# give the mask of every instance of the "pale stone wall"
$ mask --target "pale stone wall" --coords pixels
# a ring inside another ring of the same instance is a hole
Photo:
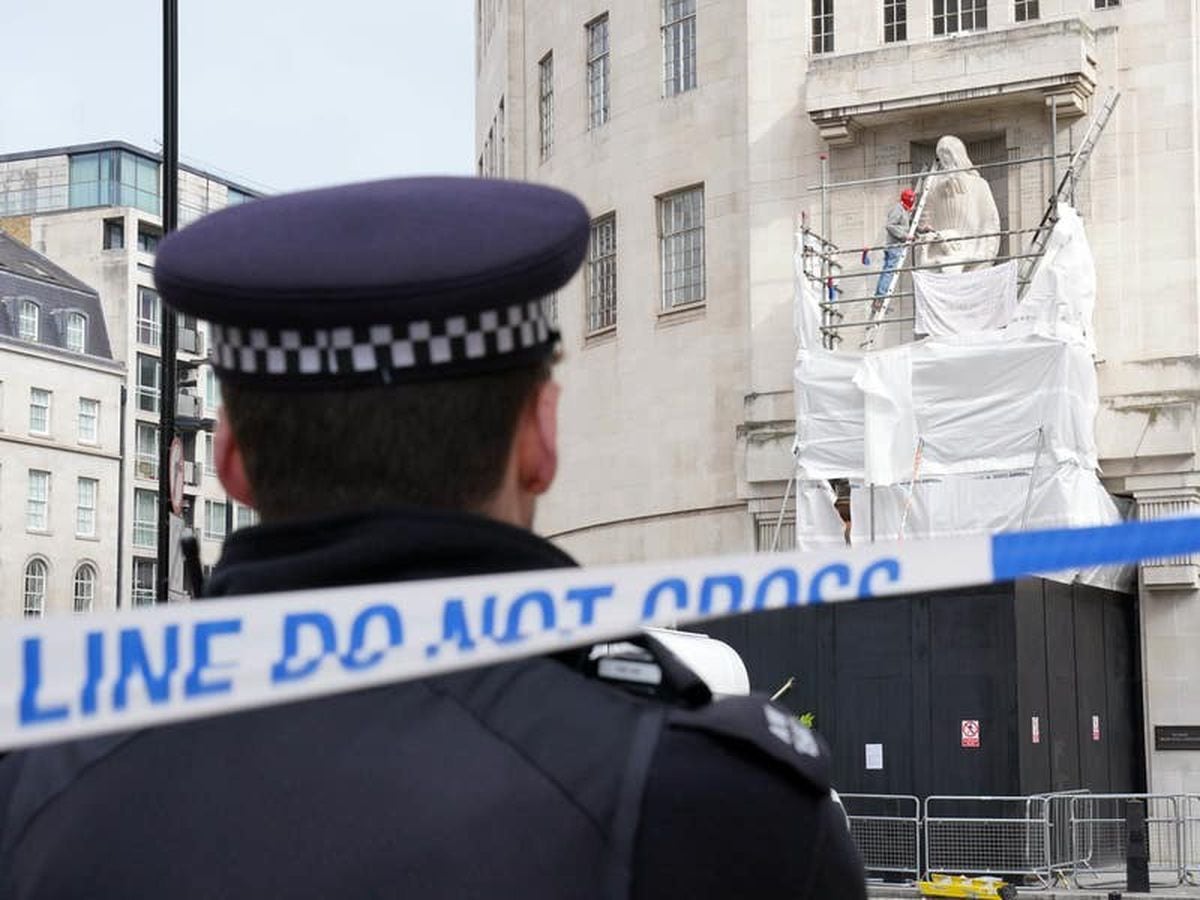
[[[585,283],[582,275],[557,293],[566,359],[558,372],[565,391],[560,418],[560,474],[555,486],[540,508],[539,527],[588,560],[642,559],[672,552],[693,553],[703,546],[734,551],[747,547],[749,526],[731,528],[719,521],[737,503],[736,430],[748,381],[746,342],[747,304],[745,22],[732,2],[701,2],[698,11],[697,89],[664,99],[660,3],[645,1],[615,4],[548,5],[523,24],[510,16],[509,64],[494,59],[495,46],[484,56],[476,120],[485,126],[501,77],[523,59],[520,75],[508,75],[510,160],[523,159],[527,177],[565,187],[582,198],[594,216],[616,213],[618,322],[615,331],[592,337],[584,336]],[[662,313],[656,196],[701,183],[705,188],[706,303],[670,313]],[[610,16],[611,121],[591,131],[587,127],[585,24],[607,10]],[[554,52],[555,144],[549,160],[538,161],[537,63],[549,50]],[[612,529],[604,524],[619,520],[629,523]]]
[[[578,278],[557,295],[565,342],[561,477],[540,511],[539,526],[584,560],[609,562],[752,547],[753,517],[776,509],[791,467],[792,235],[800,213],[819,227],[821,154],[828,154],[832,181],[896,175],[911,157],[911,144],[954,132],[969,140],[1000,136],[1010,157],[1046,156],[1052,145],[1046,92],[1059,93],[1058,151],[1075,146],[1108,87],[1123,92],[1076,195],[1097,257],[1098,295],[1095,317],[1102,409],[1096,432],[1108,486],[1137,497],[1145,515],[1154,515],[1162,496],[1191,496],[1199,486],[1200,301],[1200,161],[1200,31],[1195,4],[1145,0],[1097,11],[1090,0],[1041,0],[1039,22],[1017,24],[1009,1],[989,3],[987,32],[934,38],[931,0],[908,0],[908,42],[884,46],[882,0],[837,0],[834,54],[812,57],[809,5],[776,0],[742,4],[712,0],[698,3],[699,88],[678,98],[661,98],[660,4],[651,0],[523,4],[523,22],[504,0],[480,0],[502,9],[510,35],[481,49],[477,102],[480,143],[501,95],[523,98],[523,115],[509,115],[510,143],[524,141],[524,155],[510,158],[510,174],[561,185],[581,195],[595,214],[617,212],[619,324],[616,334],[588,341],[582,334],[583,278]],[[1200,672],[1182,647],[1195,640],[1200,607],[1200,558],[1144,577],[1169,581],[1141,591],[1149,768],[1153,790],[1200,790],[1197,754],[1153,752],[1152,725],[1200,723]],[[708,303],[698,316],[658,316],[654,196],[700,180],[706,185]],[[842,190],[829,198],[832,237],[849,250],[877,242],[898,182]],[[612,120],[601,129],[587,131],[583,24],[607,10],[611,16]],[[1006,187],[1010,229],[1036,226],[1052,188],[1048,162],[1010,169]],[[538,162],[537,62],[550,49],[555,59],[555,149],[549,161]],[[861,122],[813,124],[813,102],[881,107]],[[904,325],[883,333],[881,345],[909,339]],[[857,294],[870,293],[870,278],[854,283]]]
[[[73,578],[78,565],[89,561],[98,572],[93,610],[113,609],[116,601],[120,418],[120,386],[124,376],[119,366],[103,360],[82,360],[6,339],[0,343],[0,617],[16,617],[22,615],[24,569],[31,558],[41,557],[49,566],[45,612],[67,612],[73,609]],[[29,469],[51,472],[47,530],[32,531],[25,527]],[[95,536],[76,535],[77,478],[95,478],[99,483],[95,514]],[[50,427],[48,436],[29,435],[30,388],[51,391]],[[99,400],[98,439],[95,443],[80,442],[78,430],[78,398]]]

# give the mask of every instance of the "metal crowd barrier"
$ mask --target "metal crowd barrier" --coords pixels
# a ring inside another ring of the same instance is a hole
[[[921,875],[921,805],[918,798],[910,795],[840,794],[850,825],[852,835],[863,857],[868,876],[888,880],[899,878],[909,881],[917,881]]]
[[[1181,798],[1183,819],[1182,826],[1183,830],[1184,852],[1183,858],[1185,879],[1192,885],[1200,886],[1200,795],[1187,795]]]
[[[1185,797],[1170,795],[1136,794],[1089,794],[1071,798],[1070,821],[1071,841],[1075,856],[1074,881],[1080,889],[1125,884],[1128,843],[1126,811],[1128,801],[1141,799],[1146,805],[1146,823],[1149,852],[1149,870],[1151,886],[1175,886],[1183,883],[1186,873],[1184,834],[1188,824],[1182,816]]]
[[[999,797],[932,796],[926,799],[924,821],[925,873],[989,875],[1000,876],[1016,883],[1050,887],[1055,880],[1054,848],[1061,844],[1052,828],[1052,810],[1056,804],[1051,795]]]
[[[914,881],[931,874],[997,875],[1021,887],[1093,889],[1125,885],[1128,844],[1126,817],[1128,800],[1145,802],[1152,886],[1200,885],[1200,795],[1094,794],[1084,790],[1027,796],[1005,797],[932,795],[923,802],[913,795],[841,794],[852,833],[862,855],[868,877],[891,881]]]

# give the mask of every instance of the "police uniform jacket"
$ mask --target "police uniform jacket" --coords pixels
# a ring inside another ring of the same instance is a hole
[[[703,686],[670,658],[661,658],[675,690],[670,701],[641,697],[577,671],[570,657],[526,660],[420,681],[13,754],[0,763],[0,898],[7,900],[74,898],[417,898],[856,898],[865,896],[861,866],[840,811],[830,800],[825,755],[811,736],[787,715],[756,697],[711,700]],[[572,561],[549,543],[517,528],[469,515],[393,509],[305,523],[261,526],[233,534],[209,587],[216,595],[566,566]]]

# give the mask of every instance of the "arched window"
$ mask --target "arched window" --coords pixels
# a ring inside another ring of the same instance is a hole
[[[88,563],[82,563],[75,571],[73,586],[74,612],[88,612],[92,611],[95,595],[96,573],[95,567]]]
[[[37,341],[39,337],[39,306],[31,300],[25,300],[21,303],[19,312],[18,335],[21,340],[30,341]]]
[[[40,617],[44,614],[46,597],[47,567],[45,561],[36,558],[29,561],[25,569],[24,580],[24,617]]]
[[[71,351],[84,354],[86,346],[87,319],[82,313],[72,312],[66,318],[66,348]]]

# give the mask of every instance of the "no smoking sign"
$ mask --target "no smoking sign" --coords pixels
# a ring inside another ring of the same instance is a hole
[[[979,720],[961,720],[961,746],[964,748],[978,748],[980,745],[980,727]]]

